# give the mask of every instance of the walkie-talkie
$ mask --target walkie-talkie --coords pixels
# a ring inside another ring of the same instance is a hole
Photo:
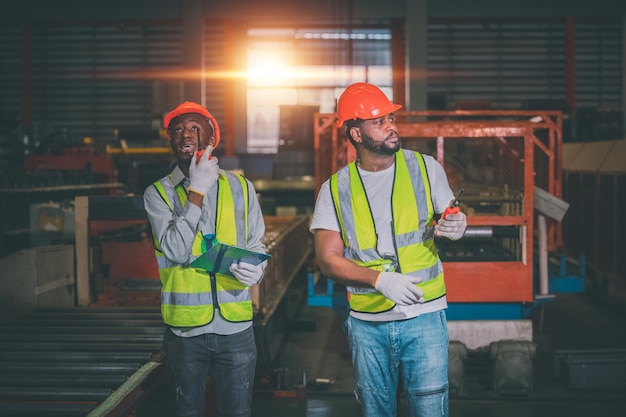
[[[445,219],[446,215],[458,213],[460,210],[459,204],[460,205],[459,199],[462,194],[463,194],[464,190],[465,189],[461,189],[454,199],[453,197],[449,205],[444,211],[441,216],[441,219]]]

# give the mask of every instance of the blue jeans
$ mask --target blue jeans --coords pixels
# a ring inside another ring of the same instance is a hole
[[[231,335],[206,334],[193,337],[178,337],[166,328],[164,338],[164,346],[168,367],[175,391],[177,417],[204,417],[206,378],[210,371],[215,392],[217,415],[221,417],[228,416],[250,416],[252,396],[257,354],[253,329],[251,327],[239,333]]]
[[[405,394],[409,417],[435,417],[448,416],[448,333],[445,312],[440,311],[401,321],[379,322],[362,321],[349,316],[345,323],[356,379],[356,396],[365,417],[396,416],[398,387],[400,382]]]

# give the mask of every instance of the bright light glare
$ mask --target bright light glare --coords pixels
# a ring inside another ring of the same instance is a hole
[[[330,85],[347,85],[353,82],[362,80],[366,78],[366,71],[364,66],[315,66],[311,65],[301,66],[282,66],[275,62],[248,67],[247,75],[248,87],[282,87],[286,88],[301,87],[326,87]],[[382,71],[375,68],[376,71],[371,74],[376,75]]]
[[[272,60],[268,60],[248,66],[247,76],[249,85],[260,86],[277,86],[284,85],[295,78],[295,71],[292,67],[283,65],[280,61]]]

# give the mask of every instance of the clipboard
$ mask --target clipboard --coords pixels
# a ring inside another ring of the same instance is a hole
[[[263,262],[269,259],[271,255],[266,253],[256,252],[243,248],[222,243],[216,240],[214,235],[205,235],[206,252],[198,258],[189,264],[190,267],[203,269],[210,273],[219,273],[235,277],[229,270],[231,264],[242,262],[258,265]]]

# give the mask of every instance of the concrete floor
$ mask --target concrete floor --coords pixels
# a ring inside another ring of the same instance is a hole
[[[622,415],[626,406],[626,389],[572,390],[565,379],[556,379],[553,373],[555,349],[626,349],[626,321],[623,313],[610,309],[582,294],[561,294],[553,301],[531,313],[534,325],[537,354],[533,362],[534,382],[533,391],[526,397],[501,397],[493,392],[491,379],[480,364],[468,370],[464,392],[450,398],[450,417],[515,417],[564,416],[578,417]],[[253,403],[253,417],[286,416],[301,417],[349,417],[362,415],[353,395],[354,380],[346,341],[342,328],[343,314],[330,308],[304,306],[286,334],[273,364],[275,369],[289,369],[283,379],[294,384],[301,382],[305,371],[308,385],[298,398],[280,396],[294,394],[291,390],[277,390],[275,383],[269,384],[257,381]],[[172,416],[167,394],[161,393],[159,400],[150,399],[138,410],[137,417]],[[315,379],[329,380],[333,383],[315,383]],[[479,364],[482,358],[479,352],[476,357]]]

